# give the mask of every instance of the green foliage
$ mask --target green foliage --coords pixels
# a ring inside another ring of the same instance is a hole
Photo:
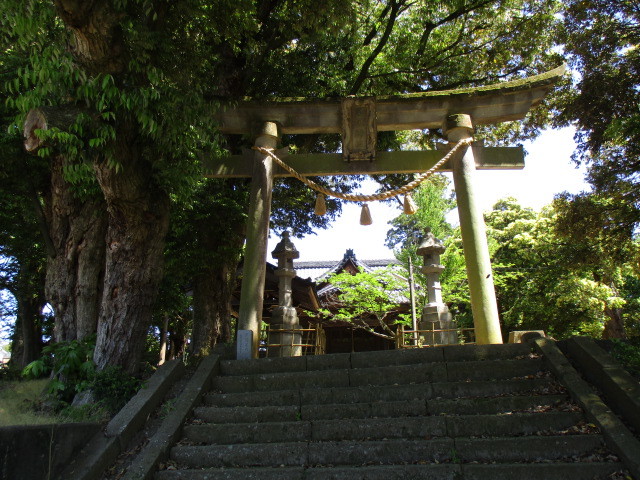
[[[47,385],[47,391],[51,396],[59,401],[57,409],[63,417],[72,419],[104,416],[104,409],[112,414],[117,412],[136,392],[141,386],[140,380],[131,376],[118,367],[112,366],[96,372],[92,359],[95,340],[94,336],[81,341],[61,342],[45,347],[41,358],[29,364],[22,372],[23,378],[34,379],[49,375],[50,379]],[[98,405],[91,404],[79,409],[69,405],[76,394],[88,389],[92,390]]]
[[[407,302],[408,292],[407,280],[401,277],[391,268],[369,272],[361,271],[355,274],[344,272],[330,276],[328,282],[335,288],[334,295],[329,309],[321,309],[320,314],[335,321],[346,322],[354,328],[362,329],[371,333],[391,340],[395,339],[395,332],[387,325],[400,323],[410,325],[410,316],[406,314],[398,314],[399,304]]]
[[[390,248],[401,247],[405,248],[417,246],[424,234],[425,228],[429,228],[436,238],[444,239],[453,233],[453,228],[446,220],[445,215],[456,207],[455,196],[449,193],[450,182],[444,175],[436,174],[422,184],[411,193],[418,209],[414,215],[400,215],[391,221],[392,228],[387,233],[385,244]]]
[[[114,144],[134,137],[143,157],[152,164],[155,181],[165,190],[185,195],[198,177],[197,154],[219,154],[224,146],[215,131],[215,117],[210,113],[240,97],[305,96],[319,97],[352,94],[390,94],[477,85],[545,69],[558,60],[548,50],[557,24],[558,2],[513,0],[497,2],[475,1],[468,2],[446,1],[436,5],[399,1],[347,3],[331,0],[309,7],[309,3],[240,2],[214,5],[205,1],[184,0],[161,6],[140,1],[112,3],[99,11],[103,14],[94,19],[108,36],[114,30],[107,61],[92,60],[66,48],[77,27],[64,12],[48,2],[7,0],[0,11],[7,62],[15,73],[4,80],[8,107],[21,116],[33,107],[70,105],[81,110],[72,126],[38,133],[66,156],[69,179],[89,181],[92,174],[84,162],[105,161],[117,171],[124,167]],[[39,153],[45,157],[55,150],[48,146]]]
[[[19,379],[21,376],[21,371],[17,368],[10,365],[5,364],[0,366],[0,382],[10,381]]]
[[[543,329],[557,339],[583,333],[598,338],[612,331],[612,325],[622,323],[629,334],[636,332],[640,323],[638,296],[640,285],[636,271],[638,246],[627,230],[606,215],[607,200],[593,195],[578,202],[561,197],[541,212],[522,207],[512,198],[499,200],[485,216],[499,310],[504,331],[528,329]],[[472,326],[472,319],[464,258],[459,229],[449,229],[445,241],[446,250],[440,259],[445,268],[441,278],[443,298],[459,325]],[[396,220],[388,238],[396,239],[396,245],[410,245],[399,252],[398,257],[406,260],[413,244],[407,241],[413,235],[417,237],[421,229],[429,225],[419,216],[412,219]],[[437,202],[425,202],[423,197],[417,196],[419,207],[431,209],[430,215],[444,219],[445,210],[438,210]],[[418,285],[424,285],[424,279],[417,274]],[[437,218],[429,221],[439,226]]]
[[[159,417],[162,418],[166,418],[175,408],[176,403],[177,399],[173,398],[175,399],[170,399],[166,401],[161,405]]]
[[[576,71],[572,88],[559,102],[557,121],[562,124],[577,125],[576,139],[578,148],[574,156],[574,161],[588,165],[588,181],[593,186],[595,195],[611,200],[600,204],[600,209],[607,212],[609,228],[615,223],[620,229],[635,230],[640,222],[640,190],[638,186],[638,173],[640,169],[640,114],[637,107],[640,102],[640,52],[637,47],[640,40],[640,32],[638,26],[640,15],[635,2],[627,0],[570,0],[567,4],[564,14],[564,23],[561,39],[569,65]],[[581,204],[589,196],[582,194],[573,199]],[[604,234],[609,235],[605,227]]]
[[[391,221],[392,228],[387,233],[386,245],[396,250],[396,257],[401,261],[408,278],[409,267],[408,262],[410,257],[414,268],[414,277],[417,287],[416,292],[418,311],[427,304],[427,277],[419,270],[423,260],[416,251],[428,227],[437,239],[443,240],[446,249],[441,258],[441,263],[445,268],[440,277],[444,301],[461,326],[472,326],[472,320],[464,256],[459,228],[454,228],[447,222],[446,217],[456,206],[455,196],[449,192],[450,181],[444,176],[436,174],[414,191],[413,197],[419,210],[413,215],[400,215]]]
[[[514,199],[505,199],[496,203],[493,210],[485,215],[493,251],[492,256],[496,289],[501,317],[506,330],[517,329],[543,329],[555,337],[560,338],[578,334],[600,337],[626,303],[619,290],[621,274],[628,265],[612,262],[606,251],[599,248],[593,249],[597,244],[597,238],[587,237],[577,242],[567,240],[562,219],[562,204],[555,203],[538,213],[518,205]]]
[[[640,276],[629,268],[623,275],[623,280],[620,292],[621,297],[625,300],[624,314],[624,325],[629,338],[636,338],[640,337]]]
[[[154,326],[148,329],[147,334],[145,338],[145,342],[144,353],[142,357],[142,361],[146,364],[151,365],[156,365],[158,362],[160,347],[160,340],[159,329]]]
[[[75,341],[55,343],[43,348],[43,356],[27,365],[23,371],[23,377],[34,379],[47,375],[51,376],[48,388],[49,393],[64,401],[71,401],[75,394],[88,388],[95,373],[95,367],[92,360],[95,346],[95,335],[82,341]]]
[[[450,311],[460,328],[473,327],[473,320],[471,308],[470,297],[466,268],[466,263],[464,255],[460,228],[456,227],[450,236],[445,239],[445,245],[446,249],[441,258],[441,264],[445,267],[441,275],[441,283],[443,300],[448,306]]]
[[[0,86],[0,205],[0,290],[3,291],[0,298],[0,320],[11,333],[11,337],[17,348],[11,362],[20,367],[24,366],[23,361],[28,362],[38,356],[43,332],[49,325],[42,313],[46,301],[44,297],[45,266],[46,258],[44,244],[34,206],[39,204],[36,191],[41,187],[45,177],[42,171],[43,160],[27,156],[23,151],[21,135],[16,130],[8,131],[4,128],[4,122],[10,114],[3,104],[4,96]],[[22,332],[14,327],[26,323],[36,332],[35,345],[29,345],[28,349],[34,353],[34,357],[24,358],[21,349],[23,343]],[[0,58],[0,84],[8,74],[2,71],[3,62]],[[10,299],[4,294],[10,291]]]
[[[112,414],[117,413],[142,386],[142,382],[136,378],[123,371],[120,367],[114,366],[110,366],[95,373],[91,385],[91,389],[97,401],[103,406]]]
[[[633,375],[640,378],[640,342],[638,338],[633,341],[627,341],[613,340],[613,347],[611,351],[612,356],[617,360]]]
[[[631,328],[640,322],[637,306],[636,296],[632,293],[633,285],[637,283],[640,272],[637,267],[640,256],[640,247],[632,223],[624,220],[633,217],[634,205],[619,203],[615,197],[606,192],[595,192],[576,195],[560,195],[554,201],[553,206],[557,213],[555,224],[555,233],[559,240],[565,244],[565,261],[583,276],[596,282],[604,288],[601,296],[610,298],[605,302],[605,310],[610,318],[605,327],[604,336],[608,338],[619,338],[625,336],[625,327]]]

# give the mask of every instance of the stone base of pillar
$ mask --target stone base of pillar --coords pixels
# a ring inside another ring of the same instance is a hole
[[[242,360],[249,359],[253,358],[253,331],[251,330],[239,329],[237,333],[237,342],[236,349],[237,347],[236,357],[238,360]]]
[[[296,330],[300,328],[299,321],[295,307],[284,307],[280,306],[274,310],[271,317],[270,328],[268,340],[268,345],[278,345],[269,348],[267,353],[268,357],[293,357],[302,355],[302,348],[300,345],[302,342],[302,332],[280,332],[276,330]]]
[[[439,344],[458,344],[458,336],[456,331],[446,332],[435,332],[430,334],[428,330],[440,330],[456,329],[457,326],[450,313],[447,306],[442,304],[428,305],[423,309],[422,317],[419,323],[419,330],[427,330],[426,332],[421,332],[420,337],[421,343],[426,345]]]

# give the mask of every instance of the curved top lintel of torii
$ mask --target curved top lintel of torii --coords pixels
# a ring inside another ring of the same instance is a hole
[[[220,122],[220,131],[229,134],[250,134],[260,123],[275,122],[281,126],[281,133],[291,134],[343,133],[343,111],[345,102],[363,101],[363,106],[374,112],[376,131],[390,131],[435,128],[440,128],[447,115],[464,113],[470,115],[475,125],[492,124],[522,119],[530,109],[540,103],[549,91],[565,75],[564,65],[550,71],[530,77],[478,87],[388,96],[315,99],[303,98],[277,98],[266,100],[246,99],[216,116]]]

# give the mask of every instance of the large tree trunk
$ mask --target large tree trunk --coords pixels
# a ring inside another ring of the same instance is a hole
[[[184,354],[188,339],[187,331],[188,327],[186,319],[191,316],[191,311],[185,311],[170,324],[168,328],[169,334],[169,342],[170,346],[169,351],[169,359],[172,360],[176,358],[181,358]]]
[[[42,310],[45,304],[44,295],[44,279],[36,262],[27,260],[20,264],[20,269],[16,281],[16,287],[13,293],[17,303],[17,311],[16,320],[12,337],[12,349],[11,364],[21,369],[33,361],[40,357],[42,348]]]
[[[618,308],[613,308],[605,307],[605,315],[609,318],[605,323],[603,334],[603,339],[622,339],[626,338],[626,335],[624,327],[624,320],[622,314],[622,309]]]
[[[98,369],[102,369],[109,365],[116,365],[131,373],[138,371],[143,351],[145,336],[151,322],[152,308],[155,301],[162,274],[164,243],[169,221],[169,196],[154,183],[151,165],[141,157],[132,138],[128,138],[124,127],[119,133],[115,156],[122,168],[118,172],[104,161],[94,165],[98,180],[107,201],[108,219],[106,262],[102,303],[94,360]]]
[[[118,13],[114,7],[113,2],[98,0],[53,0],[54,4],[60,17],[72,33],[70,45],[70,50],[76,61],[92,74],[103,73],[117,73],[123,70],[127,61],[127,52],[123,40],[121,24],[122,14]]]
[[[103,289],[94,360],[99,370],[111,364],[133,373],[138,370],[148,326],[162,273],[164,241],[168,225],[169,207],[169,196],[154,183],[150,160],[142,158],[141,152],[135,144],[138,124],[126,121],[126,112],[120,112],[112,159],[120,168],[116,169],[105,159],[94,159],[94,169],[107,205],[108,221]],[[57,12],[71,34],[70,49],[75,61],[90,75],[110,74],[117,78],[127,68],[130,53],[122,32],[122,15],[112,2],[97,0],[53,0]]]
[[[20,317],[16,315],[16,319],[14,324],[14,328],[10,339],[11,343],[11,355],[9,365],[13,366],[17,368],[24,368],[23,361],[24,351],[24,347],[22,327],[22,321]]]
[[[613,308],[607,305],[604,309],[604,312],[607,318],[604,326],[603,337],[605,339],[623,339],[627,337],[624,326],[623,309],[621,308]],[[620,293],[614,281],[607,275],[600,276],[599,274],[594,274],[594,280],[604,283],[610,287],[614,295],[619,297]]]
[[[55,256],[48,259],[45,289],[46,296],[53,308],[55,315],[54,338],[56,342],[82,339],[96,332],[102,292],[102,278],[104,269],[106,222],[106,206],[99,194],[90,199],[81,200],[72,192],[72,187],[63,177],[63,157],[57,156],[52,160],[51,189],[46,202],[46,210],[49,227],[49,234],[55,249]]]
[[[192,354],[200,356],[208,355],[217,342],[228,342],[231,338],[231,309],[230,300],[236,280],[237,259],[232,258],[221,266],[217,266],[205,268],[201,273],[194,278],[193,293],[193,331],[190,349]]]
[[[41,321],[41,309],[43,305],[39,301],[35,301],[31,298],[18,298],[18,312],[19,322],[16,322],[16,327],[20,326],[22,341],[22,353],[21,358],[17,360],[16,364],[23,368],[31,362],[40,357],[42,348],[42,333],[40,329]]]
[[[97,193],[88,198],[80,198],[73,192],[73,186],[64,179],[64,157],[58,155],[52,158],[49,191],[45,196],[45,219],[41,218],[39,202],[34,202],[36,213],[42,222],[43,234],[49,257],[47,264],[45,294],[54,311],[55,317],[54,340],[58,342],[83,339],[96,332],[102,289],[102,276],[104,268],[106,222],[106,206],[101,195]],[[61,107],[43,107],[29,111],[23,129],[25,149],[33,154],[44,145],[35,133],[37,129],[44,130],[54,127],[65,130],[74,122],[81,109],[72,105]]]
[[[190,346],[190,353],[197,356],[205,356],[209,354],[216,342],[220,326],[220,318],[218,317],[217,304],[220,300],[219,296],[221,289],[216,289],[216,269],[208,268],[193,278],[193,321],[192,338]]]
[[[221,204],[204,200],[202,205],[203,211],[199,211],[192,223],[196,231],[197,244],[204,252],[201,269],[193,278],[193,319],[192,340],[190,346],[190,353],[196,355],[207,355],[217,342],[228,342],[232,339],[231,326],[231,298],[236,285],[236,274],[245,235],[245,222],[242,214],[244,208],[230,208]],[[242,205],[240,190],[235,182],[209,179],[200,195],[207,199],[219,198],[234,199],[237,205]],[[217,222],[210,219],[216,217],[213,209],[218,213]]]

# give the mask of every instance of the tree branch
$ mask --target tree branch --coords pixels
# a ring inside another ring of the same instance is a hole
[[[349,92],[349,95],[355,95],[361,87],[368,76],[369,69],[377,57],[385,47],[388,42],[396,20],[402,6],[402,1],[391,0],[391,4],[389,19],[385,28],[385,30],[379,42],[363,64],[360,71]]]
[[[377,332],[372,328],[361,321],[363,320],[357,319],[363,323],[363,325],[360,325],[354,322],[357,320],[351,320],[353,321],[349,323],[352,325],[354,329],[359,329],[364,330],[373,335],[376,336],[390,340],[395,340],[395,336],[386,335],[382,333]]]
[[[73,34],[73,41],[71,47],[71,51],[75,59],[91,73],[107,73],[116,74],[122,72],[127,64],[127,52],[120,23],[121,14],[116,13],[111,2],[100,0],[53,0],[57,13]]]
[[[424,55],[429,38],[432,32],[438,27],[446,23],[457,19],[479,8],[486,6],[492,2],[489,0],[484,0],[477,3],[461,7],[440,20],[436,22],[428,21],[425,25],[425,29],[419,41],[416,55],[420,57]]]
[[[395,332],[388,326],[384,320],[387,316],[387,313],[386,313],[381,317],[376,316],[376,320],[377,320],[380,327],[384,330],[385,330],[391,335],[395,338]]]
[[[365,38],[363,42],[363,46],[368,46],[378,33],[376,26],[374,21],[374,24],[371,30],[367,36]],[[390,8],[390,4],[387,4],[382,11],[379,16],[379,20],[381,21],[385,18],[388,13]]]

